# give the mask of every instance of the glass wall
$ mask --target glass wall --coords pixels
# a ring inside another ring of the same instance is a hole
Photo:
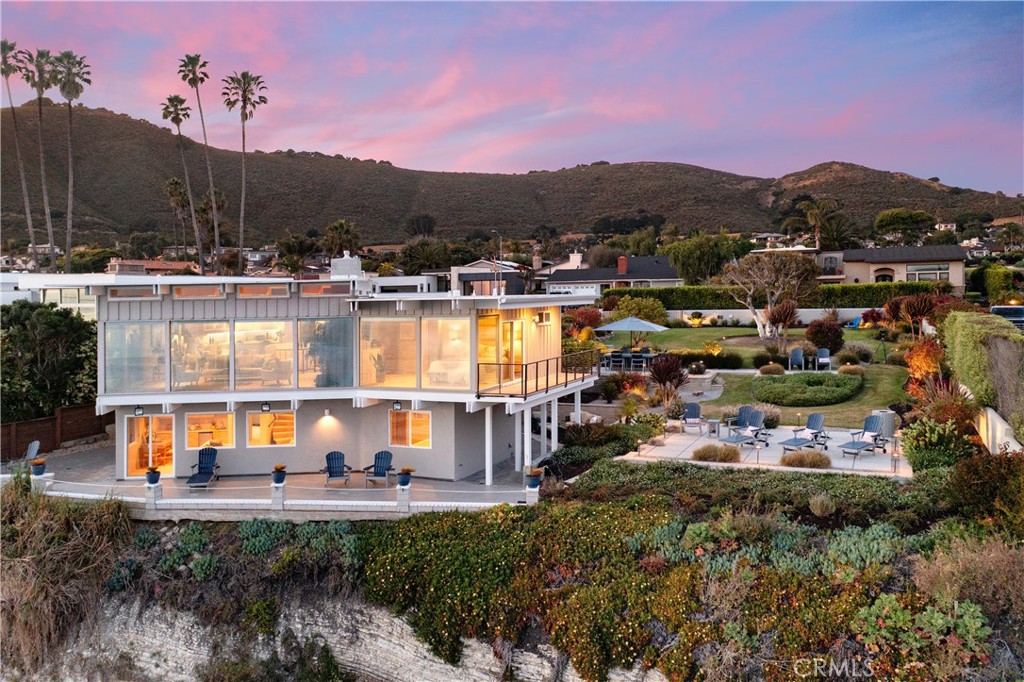
[[[230,342],[228,322],[187,322],[171,324],[171,370],[172,390],[201,391],[211,390],[225,391],[229,390],[229,360]]]
[[[293,322],[288,321],[248,321],[235,323],[235,390],[258,389],[267,386],[285,388],[294,386]]]
[[[173,475],[173,454],[174,450],[173,433],[173,415],[157,416],[127,417],[127,445],[126,472],[128,476],[143,476],[151,465],[156,467],[164,474]]]
[[[468,389],[470,385],[469,318],[449,318],[423,318],[421,337],[421,387],[441,389]]]
[[[354,366],[353,343],[353,319],[347,317],[316,320],[299,320],[298,326],[299,368],[299,388],[336,387],[351,387],[353,383]]]
[[[106,394],[166,391],[167,327],[165,323],[106,323],[105,330],[104,375]]]
[[[412,319],[363,319],[360,323],[360,386],[415,388],[417,384],[417,321]]]
[[[235,448],[235,424],[234,413],[228,412],[226,413],[192,413],[186,415],[186,449],[198,449],[206,447]]]
[[[266,412],[247,412],[247,446],[254,447],[295,446],[295,425],[294,412],[288,411]]]
[[[431,413],[427,411],[393,411],[389,412],[389,445],[419,448],[431,448]]]

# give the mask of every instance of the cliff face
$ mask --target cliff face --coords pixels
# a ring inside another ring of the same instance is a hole
[[[554,648],[546,644],[534,644],[512,650],[478,641],[466,641],[461,664],[457,668],[440,661],[417,639],[406,622],[386,610],[352,599],[310,604],[291,603],[280,615],[276,637],[262,637],[256,642],[236,628],[209,628],[200,624],[192,614],[112,599],[99,604],[92,620],[81,628],[64,650],[51,654],[48,666],[29,679],[62,681],[125,680],[175,682],[195,682],[201,669],[213,662],[244,655],[250,648],[255,658],[266,658],[279,646],[282,633],[291,630],[299,640],[321,635],[343,671],[365,682],[491,682],[502,679],[507,665],[512,667],[512,679],[528,682],[576,682],[581,679]],[[657,671],[614,670],[609,677],[610,682],[662,682],[666,678]],[[3,679],[17,679],[9,669],[3,672]]]

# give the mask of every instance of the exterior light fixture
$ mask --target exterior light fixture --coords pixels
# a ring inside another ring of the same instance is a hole
[[[261,406],[261,411],[266,413],[271,411],[271,406],[269,402],[263,402]]]
[[[134,414],[137,418],[144,415],[144,409],[141,405],[137,405],[134,409]]]
[[[392,407],[393,411],[401,411],[402,409],[402,403],[399,401],[394,401]]]
[[[330,408],[325,408],[324,411],[324,416],[330,416],[331,413]]]

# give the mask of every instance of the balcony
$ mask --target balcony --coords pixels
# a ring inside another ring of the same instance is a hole
[[[844,277],[844,269],[841,267],[823,267],[821,270],[820,278],[825,278]]]
[[[477,387],[476,392],[478,397],[518,397],[523,398],[566,386],[574,382],[599,376],[599,350],[588,350],[528,363],[478,363]]]

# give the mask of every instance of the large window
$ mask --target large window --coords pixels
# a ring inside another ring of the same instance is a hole
[[[194,413],[186,415],[186,449],[198,449],[206,447],[225,448],[235,448],[235,424],[234,413]]]
[[[469,318],[423,318],[421,338],[421,387],[426,388],[449,389],[469,389],[470,382]]]
[[[944,263],[942,264],[915,264],[907,266],[907,281],[924,281],[949,280],[949,264]]]
[[[410,319],[364,319],[360,323],[360,386],[416,388],[417,383],[417,321]]]
[[[343,317],[317,320],[299,320],[298,325],[299,369],[299,388],[349,387],[353,385],[354,364],[353,343],[353,318]]]
[[[295,413],[290,411],[262,412],[247,412],[247,446],[253,447],[295,446]]]
[[[110,393],[141,393],[167,390],[166,380],[167,328],[165,323],[107,323],[105,327],[105,345],[104,360],[105,392]]]
[[[239,390],[256,389],[267,387],[294,387],[294,376],[293,323],[288,321],[235,322],[235,388]]]
[[[127,431],[126,475],[131,476],[143,476],[150,465],[156,467],[164,474],[173,475],[173,458],[174,448],[173,417],[169,415],[154,416],[128,417],[126,421]]]
[[[498,385],[500,363],[501,359],[499,344],[499,315],[481,315],[477,321],[477,346],[479,381],[479,385],[483,387],[492,387]]]
[[[389,412],[389,446],[424,448],[431,448],[431,413],[427,411],[393,411]]]
[[[229,327],[227,322],[186,322],[171,324],[171,370],[172,390],[201,391],[212,390],[225,391],[229,390]]]

